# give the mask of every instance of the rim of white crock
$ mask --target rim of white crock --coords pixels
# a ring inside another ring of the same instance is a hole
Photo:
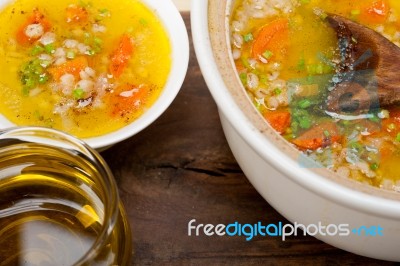
[[[193,40],[195,50],[200,67],[210,91],[219,109],[236,131],[251,147],[255,152],[265,159],[276,169],[304,188],[320,196],[330,200],[338,204],[367,213],[393,219],[400,219],[400,202],[395,200],[384,198],[354,190],[326,178],[322,177],[308,169],[304,168],[299,168],[297,163],[280,150],[255,127],[237,105],[234,99],[228,90],[219,72],[217,64],[215,63],[208,28],[208,1],[200,0],[192,0],[191,13],[191,20]]]

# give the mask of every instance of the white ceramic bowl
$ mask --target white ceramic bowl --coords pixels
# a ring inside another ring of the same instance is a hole
[[[382,190],[337,176],[325,169],[309,169],[301,167],[298,160],[300,153],[293,147],[287,144],[262,118],[249,101],[236,73],[230,53],[228,22],[232,4],[232,0],[193,0],[191,9],[192,29],[195,49],[200,66],[208,86],[218,106],[224,132],[234,155],[245,174],[261,195],[277,210],[290,221],[308,225],[315,224],[330,225],[348,224],[349,229],[374,226],[383,228],[383,236],[365,236],[365,230],[359,235],[350,232],[347,236],[316,234],[317,238],[336,247],[361,255],[384,260],[400,261],[400,253],[398,247],[400,239],[400,194]]]
[[[187,71],[189,58],[189,44],[187,31],[183,20],[179,12],[171,0],[139,0],[153,11],[159,18],[168,34],[171,43],[172,51],[172,67],[166,84],[161,94],[155,103],[139,118],[132,123],[118,130],[108,134],[97,137],[82,139],[93,148],[98,150],[102,150],[114,144],[124,140],[136,134],[148,126],[158,118],[170,105],[178,93],[184,80]],[[16,126],[0,114],[0,129]],[[8,0],[0,0],[0,9],[12,1]]]

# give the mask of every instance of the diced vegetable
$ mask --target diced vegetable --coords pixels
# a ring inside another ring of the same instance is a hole
[[[109,67],[109,70],[112,75],[116,78],[117,78],[121,75],[128,64],[129,61],[133,53],[134,49],[134,39],[127,34],[124,34],[120,40],[117,49],[112,53],[110,57],[111,59],[111,63]]]
[[[112,115],[116,116],[120,116],[122,117],[128,114],[132,111],[138,108],[145,102],[147,97],[150,90],[149,86],[143,84],[139,86],[135,86],[130,84],[126,84],[121,86],[116,89],[113,96],[111,100],[112,108]]]
[[[359,18],[362,23],[377,24],[384,23],[388,17],[390,12],[390,5],[388,1],[389,0],[372,0],[368,5],[364,7]]]
[[[71,5],[66,8],[66,22],[69,23],[76,23],[87,22],[89,15],[88,17],[88,12],[85,7],[80,6],[76,5]]]
[[[261,59],[260,58],[266,51],[270,51],[274,55],[280,54],[280,51],[284,50],[288,44],[289,23],[288,19],[277,19],[266,25],[262,27],[253,43],[252,48],[252,56],[257,59]]]
[[[249,34],[244,35],[243,38],[245,42],[248,42],[253,41],[254,37],[253,37],[252,33],[247,33]]]
[[[59,66],[55,66],[51,68],[49,68],[49,72],[55,80],[59,80],[61,76],[68,73],[73,75],[77,78],[79,77],[79,73],[87,67],[88,67],[88,62],[86,58],[86,57],[81,56],[71,60],[70,60]]]
[[[16,34],[16,39],[19,44],[23,45],[27,45],[31,44],[37,40],[41,37],[41,35],[33,36],[28,36],[26,33],[27,29],[32,25],[38,25],[42,28],[43,32],[42,34],[50,30],[51,29],[51,25],[50,23],[45,17],[38,9],[34,9],[33,14],[27,18],[26,22],[19,28]]]
[[[277,111],[273,112],[265,112],[264,115],[265,118],[269,123],[277,132],[281,134],[285,133],[285,132],[290,125],[291,121],[291,116],[289,112],[285,111]]]
[[[340,141],[341,137],[338,128],[334,122],[325,122],[315,126],[305,132],[300,136],[292,141],[296,145],[301,149],[306,149],[315,150],[319,148],[328,146],[333,143]]]

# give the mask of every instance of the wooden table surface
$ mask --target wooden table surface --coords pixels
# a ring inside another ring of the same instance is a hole
[[[134,254],[131,265],[295,265],[299,264],[316,265],[340,265],[345,264],[376,265],[391,264],[358,256],[335,248],[312,237],[291,237],[284,242],[278,237],[257,237],[247,242],[244,237],[188,236],[188,222],[195,218],[197,223],[214,224],[227,224],[237,221],[243,223],[256,223],[260,221],[265,224],[282,222],[289,223],[263,199],[250,184],[240,169],[231,153],[221,128],[216,106],[208,90],[201,73],[191,44],[191,51],[188,73],[180,93],[167,111],[154,123],[142,132],[102,153],[116,177],[121,197],[127,211],[132,230]],[[183,13],[184,18],[191,38],[189,13]]]

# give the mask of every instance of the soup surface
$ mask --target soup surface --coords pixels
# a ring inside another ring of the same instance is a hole
[[[102,135],[119,129],[135,120],[149,108],[158,97],[167,80],[171,65],[171,49],[168,37],[157,17],[137,0],[121,0],[117,2],[108,0],[92,0],[88,1],[66,0],[53,1],[39,0],[17,0],[5,8],[0,15],[0,88],[0,112],[12,122],[18,125],[33,125],[50,127],[66,131],[79,137],[92,137]]]
[[[327,100],[330,94],[342,81],[343,74],[340,68],[345,56],[337,33],[327,21],[329,14],[336,14],[363,25],[381,34],[395,44],[400,47],[400,2],[396,0],[362,0],[358,1],[344,0],[241,0],[236,2],[231,20],[231,40],[232,54],[240,78],[250,98],[265,120],[280,134],[304,153],[299,160],[306,168],[326,167],[343,176],[383,188],[400,191],[400,107],[395,106],[385,107],[374,106],[363,112],[356,110],[344,110],[344,112],[332,112],[327,109]],[[375,68],[359,70],[351,69],[346,70],[362,87],[365,83],[374,84]],[[354,60],[362,63],[370,56],[369,52]],[[357,38],[353,38],[349,41],[357,45]]]

